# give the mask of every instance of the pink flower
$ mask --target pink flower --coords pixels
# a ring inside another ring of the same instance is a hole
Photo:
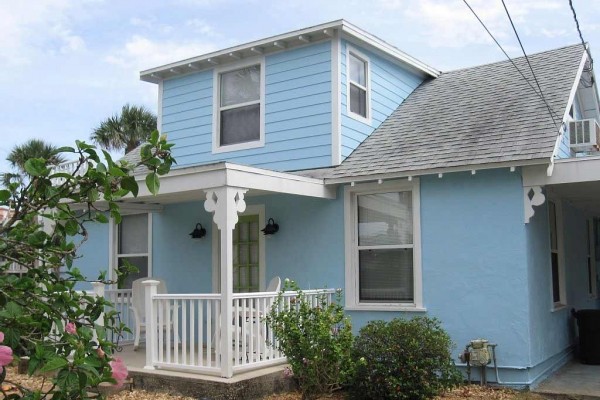
[[[98,357],[102,359],[103,358],[105,357],[105,353],[101,347],[98,347],[96,351],[97,351],[97,353]]]
[[[288,378],[293,376],[293,372],[289,367],[285,367],[284,372],[283,370],[284,377]]]
[[[124,383],[126,378],[127,378],[128,374],[127,368],[121,359],[117,357],[109,363],[112,370],[112,377],[117,383],[117,387],[121,387]]]
[[[3,367],[9,364],[13,361],[13,352],[11,348],[7,346],[1,345],[0,346],[0,367]]]
[[[76,328],[74,323],[72,322],[68,322],[65,327],[65,331],[70,334],[76,334]]]
[[[4,340],[4,333],[0,331],[0,342],[1,344]]]

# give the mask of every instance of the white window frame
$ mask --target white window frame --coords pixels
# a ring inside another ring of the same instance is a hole
[[[213,73],[213,107],[212,152],[213,154],[264,147],[265,143],[265,63],[264,57],[252,57],[236,63],[221,67],[214,68]],[[234,106],[220,107],[221,75],[224,73],[256,65],[260,65],[260,97],[259,101],[260,107],[260,123],[259,140],[220,146],[220,111],[258,103],[255,101],[237,104]]]
[[[401,311],[425,312],[426,310],[423,304],[421,259],[420,201],[420,185],[418,177],[410,182],[406,180],[400,181],[393,181],[381,183],[370,183],[351,186],[346,186],[344,190],[345,243],[345,306],[347,310]],[[358,224],[357,201],[359,195],[396,192],[411,191],[412,195],[413,225],[413,280],[414,296],[413,303],[385,303],[361,302],[359,294],[358,238]]]
[[[559,199],[549,198],[547,210],[548,218],[548,225],[549,233],[548,237],[550,253],[550,257],[553,253],[557,254],[559,287],[559,301],[554,302],[552,271],[552,260],[550,259],[550,297],[552,306],[551,311],[558,311],[566,308],[567,304],[566,280],[564,252],[563,218],[562,203]],[[550,221],[551,216],[550,211],[550,203],[554,204],[556,223],[556,228],[557,248],[552,248],[551,231],[552,227]]]
[[[594,222],[595,222],[593,217],[587,219],[587,223],[586,225],[588,236],[587,236],[589,245],[588,250],[588,257],[590,269],[589,272],[586,267],[586,275],[588,275],[588,285],[587,292],[590,299],[595,299],[598,297],[597,288],[597,273],[596,260],[595,235]],[[591,293],[589,289],[591,285]]]
[[[120,257],[148,257],[148,276],[149,278],[153,276],[152,259],[152,243],[153,221],[153,214],[150,212],[140,212],[136,213],[132,212],[130,213],[122,213],[122,216],[140,214],[146,214],[148,218],[148,227],[147,238],[148,242],[147,249],[148,249],[147,253],[125,254],[118,254],[118,242],[119,238],[118,233],[118,225],[112,216],[109,223],[109,252],[110,268],[108,276],[111,281],[116,281],[115,269],[118,268],[118,262]],[[114,283],[114,290],[118,286]]]
[[[347,46],[346,55],[346,95],[347,115],[352,118],[369,125],[372,123],[371,110],[371,63],[369,57],[359,51],[351,46]],[[351,111],[351,106],[350,85],[352,84],[366,91],[366,117],[364,117]],[[350,77],[350,54],[364,62],[366,66],[365,71],[366,74],[365,79],[366,87],[352,81]]]

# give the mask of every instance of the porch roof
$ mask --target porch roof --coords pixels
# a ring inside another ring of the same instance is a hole
[[[323,179],[315,178],[288,173],[284,173],[226,162],[220,162],[204,165],[174,169],[167,175],[161,177],[159,193],[155,196],[149,192],[144,182],[145,175],[135,175],[140,188],[137,198],[129,197],[124,202],[145,203],[156,203],[160,204],[205,199],[205,190],[225,186],[249,189],[248,195],[257,195],[271,193],[289,194],[328,199],[334,199],[336,195],[336,188],[330,185],[326,186]]]

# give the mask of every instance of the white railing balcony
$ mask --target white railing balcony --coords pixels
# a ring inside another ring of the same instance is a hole
[[[20,264],[15,262],[11,262],[8,267],[5,271],[5,273],[16,274],[26,273],[28,269],[24,266]],[[1,258],[0,259],[0,265],[4,265],[7,261]]]
[[[226,337],[225,330],[232,330],[232,362],[234,374],[239,372],[257,369],[286,362],[285,355],[278,349],[277,340],[267,325],[265,318],[269,313],[278,296],[278,292],[237,293],[233,295],[232,315],[227,326],[221,326],[221,316],[222,302],[220,294],[157,294],[150,292],[153,288],[149,286],[146,289],[146,299],[151,299],[151,305],[147,308],[146,317],[150,316],[146,332],[146,368],[157,368],[193,372],[214,375],[221,375],[222,357],[222,339]],[[320,306],[324,295],[327,303],[331,302],[335,293],[335,289],[303,291],[304,298],[315,307]],[[284,292],[284,306],[293,306],[297,292]]]
[[[52,168],[52,174],[60,173],[64,173],[72,175],[80,176],[84,175],[87,171],[87,163],[81,164],[78,170],[77,168],[80,162],[79,160],[74,160],[57,165]],[[53,185],[60,185],[65,182],[65,178],[53,178],[52,181]]]

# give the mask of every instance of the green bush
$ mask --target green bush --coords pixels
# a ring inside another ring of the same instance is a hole
[[[455,366],[451,354],[453,344],[448,334],[442,329],[439,320],[425,317],[418,317],[407,320],[397,318],[388,323],[381,321],[372,321],[362,328],[354,341],[353,356],[357,363],[352,382],[349,389],[351,397],[355,399],[388,399],[415,400],[430,399],[444,391],[460,384],[462,380],[462,376]]]
[[[353,337],[349,320],[344,314],[341,304],[341,290],[338,290],[334,301],[328,302],[326,294],[319,294],[314,302],[314,295],[309,296],[299,289],[295,283],[286,279],[285,285],[272,307],[266,320],[276,339],[278,347],[286,355],[292,371],[286,370],[286,375],[295,377],[305,400],[311,400],[339,389],[346,380],[351,369],[351,352]],[[285,291],[295,291],[292,296]]]

